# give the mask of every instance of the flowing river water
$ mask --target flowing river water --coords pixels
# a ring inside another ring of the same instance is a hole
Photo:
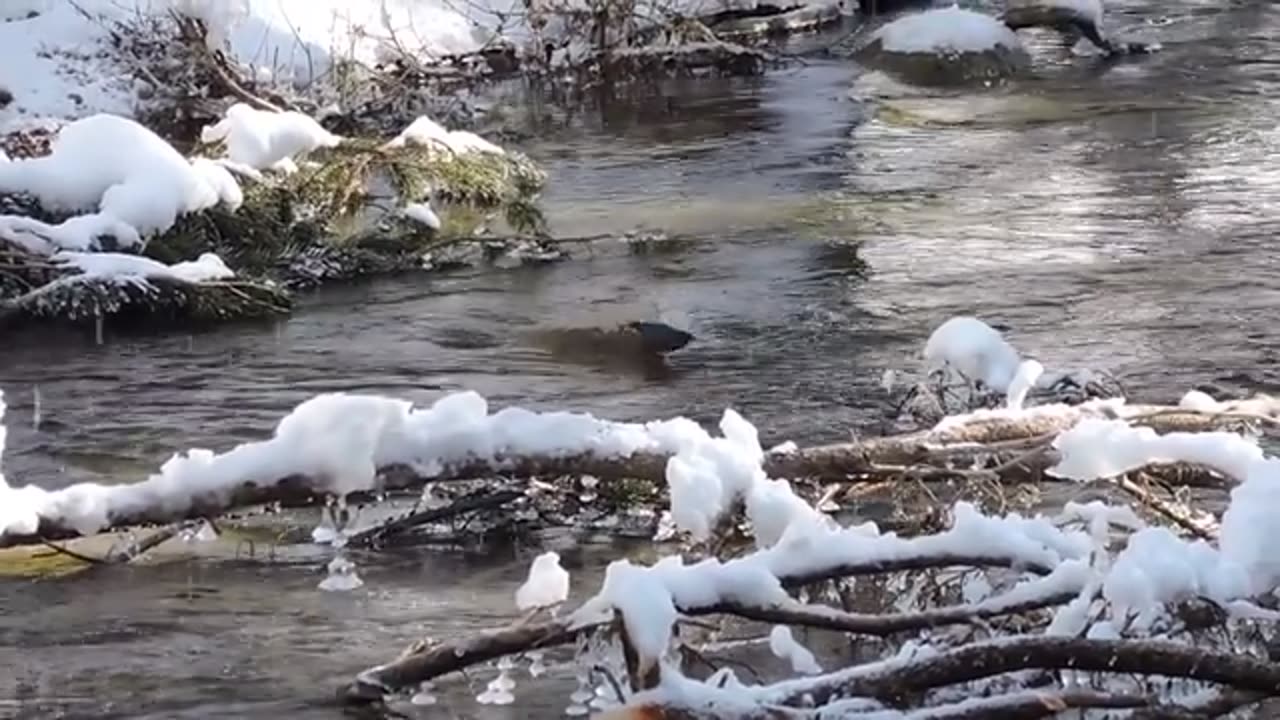
[[[670,82],[657,100],[609,102],[573,118],[538,103],[514,114],[535,131],[525,148],[551,172],[546,210],[560,236],[657,228],[689,240],[651,254],[598,244],[588,258],[542,267],[467,270],[433,277],[383,280],[315,294],[291,318],[271,326],[234,326],[191,335],[108,336],[105,343],[30,335],[0,345],[0,384],[9,405],[8,481],[57,487],[83,480],[113,482],[142,477],[178,449],[219,448],[267,436],[280,416],[314,393],[339,390],[390,394],[425,403],[452,389],[474,388],[496,404],[589,411],[608,418],[641,420],[683,414],[708,423],[732,405],[760,428],[765,442],[837,440],[881,421],[883,369],[907,367],[932,327],[954,313],[972,313],[1007,326],[1013,343],[1051,367],[1101,367],[1120,374],[1132,395],[1169,400],[1195,384],[1231,393],[1275,391],[1280,340],[1265,320],[1280,304],[1273,236],[1280,225],[1280,177],[1277,173],[1280,8],[1269,2],[1128,2],[1109,6],[1111,26],[1164,43],[1159,54],[1110,63],[1068,54],[1049,38],[1035,38],[1036,77],[1006,87],[964,91],[911,90],[840,59],[818,57],[755,80]],[[282,547],[276,558],[159,562],[59,579],[0,579],[0,717],[339,717],[340,711],[324,704],[343,677],[392,656],[415,637],[455,635],[511,618],[511,596],[536,548],[474,554],[423,552],[360,559],[365,587],[347,595],[318,592],[323,550]],[[537,340],[545,330],[658,318],[687,327],[698,336],[664,371],[566,360]],[[523,678],[513,707],[480,706],[467,699],[489,678],[480,670],[474,688],[446,682],[449,707],[424,717],[555,717],[571,686],[534,692]],[[609,555],[560,542],[578,596],[589,591]]]

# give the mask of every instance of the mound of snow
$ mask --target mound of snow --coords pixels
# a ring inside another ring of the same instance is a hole
[[[985,52],[994,50],[1021,51],[1022,45],[1016,34],[1000,21],[987,15],[953,6],[948,8],[934,9],[901,17],[883,26],[872,37],[872,42],[879,40],[882,50],[890,53],[948,55]]]
[[[225,142],[227,159],[237,167],[247,167],[256,170],[275,170],[290,172],[297,170],[293,158],[322,147],[335,147],[342,139],[330,133],[309,116],[296,112],[276,112],[259,110],[244,103],[237,103],[229,108],[220,122],[202,129],[201,140],[206,143],[221,141]]]
[[[143,237],[170,229],[179,215],[209,208],[221,202],[236,208],[242,199],[238,185],[226,170],[208,161],[194,165],[158,136],[130,119],[111,115],[97,115],[68,124],[54,139],[50,156],[0,163],[0,192],[32,194],[48,210],[72,213],[96,209],[98,213],[71,219],[55,227],[26,218],[0,216],[0,237],[30,248],[88,250],[99,235],[110,234],[123,246],[141,245]]]
[[[947,365],[971,381],[981,381],[990,388],[999,392],[1007,392],[1018,372],[1021,361],[1019,354],[1003,337],[998,331],[976,317],[958,316],[948,320],[933,331],[926,343],[924,357],[931,370]],[[1028,365],[1027,372],[1033,368]]]
[[[500,147],[471,132],[466,131],[448,130],[427,116],[421,116],[416,119],[398,135],[386,144],[387,148],[403,147],[407,145],[414,145],[432,148],[438,148],[459,155],[475,153],[487,153],[505,156],[505,151]]]

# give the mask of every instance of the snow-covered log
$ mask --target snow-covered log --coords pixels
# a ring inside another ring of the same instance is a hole
[[[710,440],[703,429],[683,418],[648,424],[617,423],[575,413],[534,413],[512,407],[490,415],[484,399],[473,393],[459,393],[420,410],[394,399],[340,394],[323,395],[302,404],[279,423],[273,439],[242,445],[221,454],[199,449],[173,456],[154,476],[133,484],[103,486],[89,483],[51,492],[33,488],[19,490],[12,511],[24,513],[23,521],[0,527],[0,547],[37,543],[43,539],[65,539],[106,530],[216,516],[231,510],[275,503],[287,506],[313,505],[331,494],[363,498],[377,492],[418,490],[426,484],[503,475],[522,477],[595,476],[606,482],[627,479],[645,480],[661,487],[670,476],[668,462],[686,439]],[[1041,406],[1022,411],[993,410],[949,419],[930,431],[762,455],[761,468],[768,477],[844,482],[943,480],[983,475],[997,482],[1014,483],[1042,480],[1055,459],[1049,440],[1084,419],[1118,417],[1161,431],[1216,429],[1263,419],[1260,415],[1189,411],[1176,408],[1095,401],[1077,406]],[[1180,484],[1222,487],[1231,483],[1216,472],[1182,463],[1146,468],[1154,474],[1176,478]],[[990,471],[970,469],[984,458],[995,465]],[[1044,449],[1027,458],[1028,447]]]

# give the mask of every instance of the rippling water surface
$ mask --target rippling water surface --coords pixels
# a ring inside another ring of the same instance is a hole
[[[388,393],[424,403],[459,387],[479,390],[496,404],[581,410],[623,420],[684,414],[707,422],[732,404],[760,427],[767,440],[823,441],[878,422],[881,370],[904,365],[934,325],[955,313],[973,313],[1009,325],[1011,341],[1053,366],[1098,367],[1121,373],[1132,393],[1162,400],[1200,383],[1233,392],[1275,391],[1279,338],[1268,320],[1280,305],[1273,237],[1280,226],[1280,175],[1276,175],[1280,10],[1268,2],[1131,2],[1110,8],[1113,28],[1163,42],[1161,54],[1111,63],[1070,55],[1048,38],[1036,38],[1037,78],[982,92],[915,91],[836,59],[819,59],[754,80],[671,83],[660,100],[613,103],[568,119],[546,107],[530,110],[537,136],[527,148],[552,174],[547,210],[559,235],[579,235],[657,227],[693,240],[669,252],[636,255],[605,243],[585,259],[548,267],[470,270],[436,277],[388,280],[316,294],[283,323],[166,337],[108,337],[106,344],[31,336],[0,346],[0,384],[10,405],[6,476],[52,488],[85,479],[109,482],[137,478],[192,444],[217,449],[268,435],[278,418],[313,393],[336,390]],[[83,717],[337,717],[322,704],[341,677],[390,655],[419,632],[444,634],[503,620],[532,550],[475,559],[440,553],[366,560],[367,589],[337,598],[314,590],[323,555],[301,549],[274,564],[251,561],[164,564],[36,583],[0,580],[0,666],[19,670],[0,680],[0,712],[43,718],[50,707]],[[699,338],[663,374],[566,361],[537,340],[548,327],[597,326],[656,316],[691,328]],[[553,716],[564,698],[543,692],[506,717]],[[567,555],[588,579],[604,559],[584,551]],[[836,242],[862,244],[857,257]],[[482,712],[464,702],[457,717]]]

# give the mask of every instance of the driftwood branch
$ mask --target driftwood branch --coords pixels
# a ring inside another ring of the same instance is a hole
[[[1078,406],[1014,418],[1002,417],[980,418],[934,430],[768,454],[763,467],[770,477],[799,478],[825,482],[864,483],[901,479],[916,481],[972,478],[976,472],[999,482],[1013,484],[1045,480],[1044,471],[1056,461],[1051,450],[1028,453],[1085,417],[1109,417],[1115,411],[1104,406]],[[666,454],[636,453],[629,457],[604,457],[587,453],[560,457],[511,457],[455,463],[429,478],[404,465],[390,465],[379,470],[380,492],[419,491],[426,483],[487,478],[497,474],[522,477],[594,476],[606,482],[630,478],[665,485]],[[162,505],[134,506],[110,516],[107,531],[138,526],[165,525],[183,520],[217,516],[233,510],[271,504],[287,507],[311,506],[325,501],[326,484],[318,478],[296,475],[283,478],[262,478],[244,482],[238,487],[193,497],[189,506],[178,511]],[[1238,427],[1243,422],[1255,423],[1266,418],[1236,413],[1199,413],[1158,406],[1124,406],[1124,416],[1135,424],[1149,426],[1160,432],[1209,430]],[[1221,488],[1232,482],[1207,468],[1179,464],[1147,467],[1143,472],[1179,485]],[[36,532],[28,535],[11,534],[0,537],[0,548],[79,537],[77,530],[53,518],[42,517]],[[1014,453],[991,471],[966,470],[977,458],[1005,456],[1001,453]],[[349,499],[356,502],[369,499],[371,493],[354,493]]]

